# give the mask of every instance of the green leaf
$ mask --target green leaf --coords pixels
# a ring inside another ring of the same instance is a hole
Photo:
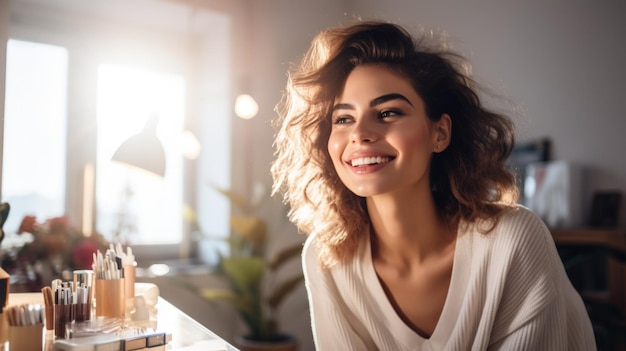
[[[304,279],[303,275],[297,275],[284,282],[279,286],[275,290],[272,295],[268,299],[268,304],[271,309],[275,309],[281,304],[285,297],[291,293],[295,288],[299,286]]]
[[[280,267],[286,262],[292,258],[297,256],[301,256],[301,253],[303,248],[303,244],[299,243],[299,244],[293,246],[285,249],[276,254],[268,263],[268,267],[270,270],[274,270]]]
[[[237,310],[244,318],[249,315],[256,315],[256,310],[254,304],[254,300],[249,297],[240,296],[232,291],[223,289],[212,289],[208,288],[202,290],[201,294],[204,298],[208,300],[213,301],[223,300],[232,303]]]
[[[201,291],[201,295],[205,298],[212,301],[217,300],[224,300],[233,301],[236,297],[236,296],[231,290],[221,289],[212,289],[208,288],[206,289],[202,289]]]
[[[249,205],[249,201],[244,197],[238,193],[231,190],[225,189],[218,186],[212,184],[212,187],[230,200],[234,207],[244,212],[248,209]]]
[[[196,213],[193,208],[189,204],[185,203],[183,203],[183,216],[184,220],[193,224],[197,224],[197,217]]]
[[[243,292],[257,291],[260,290],[260,285],[265,269],[265,264],[263,259],[258,257],[224,257],[222,261],[222,268],[224,272],[232,281],[236,289]]]
[[[232,230],[248,242],[254,247],[262,247],[265,243],[267,236],[267,227],[265,221],[259,217],[249,216],[231,216],[230,222]]]

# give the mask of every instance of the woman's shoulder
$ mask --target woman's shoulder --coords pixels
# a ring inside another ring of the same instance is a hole
[[[527,208],[520,205],[514,207],[502,214],[493,230],[489,235],[493,235],[493,243],[498,252],[508,256],[508,260],[513,260],[519,263],[534,265],[540,262],[546,263],[555,259],[555,245],[550,232],[548,228],[539,216]]]
[[[513,238],[520,236],[533,238],[541,240],[549,230],[541,218],[529,209],[521,205],[516,205],[504,211],[498,219],[493,231],[496,236],[503,236]]]
[[[467,262],[475,269],[480,270],[484,269],[503,279],[524,282],[531,288],[539,281],[545,283],[543,287],[551,291],[555,288],[547,277],[555,277],[560,274],[559,259],[554,242],[548,229],[539,216],[523,206],[513,207],[501,214],[495,227],[489,233],[482,233],[478,230],[474,230],[465,238],[461,238],[463,249],[470,253],[467,257]]]
[[[315,234],[309,234],[306,239],[303,246],[302,255],[303,265],[305,269],[318,265],[319,259],[319,249]]]
[[[483,247],[497,248],[497,252],[507,255],[515,251],[526,250],[531,249],[539,245],[545,245],[549,243],[551,237],[548,229],[540,217],[526,207],[520,205],[516,205],[505,210],[500,214],[492,229],[485,233],[481,226],[477,224],[473,228],[471,238],[468,242]]]
[[[326,254],[325,251],[329,249],[324,246],[323,242],[318,237],[317,233],[312,233],[307,235],[304,245],[302,255],[303,267],[307,272],[311,273],[315,272],[327,275],[331,272],[336,265],[329,265],[324,263],[324,259]]]
[[[357,248],[352,256],[343,260],[336,259],[331,261],[325,260],[328,256],[325,250],[328,250],[316,234],[309,234],[304,244],[302,256],[302,262],[305,275],[312,276],[323,277],[327,282],[340,285],[347,281],[370,281],[371,275],[366,273],[371,265],[371,256],[368,236],[364,236],[359,240]]]
[[[535,213],[526,207],[519,205],[515,205],[504,211],[499,219],[497,227],[509,227],[521,229],[529,228],[538,229],[547,229],[542,219]]]

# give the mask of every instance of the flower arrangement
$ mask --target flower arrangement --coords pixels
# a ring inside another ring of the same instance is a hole
[[[52,218],[40,223],[35,216],[25,216],[22,220],[16,235],[25,237],[21,246],[16,248],[12,254],[3,256],[2,267],[13,274],[21,278],[25,291],[37,291],[42,286],[57,278],[67,280],[71,279],[73,270],[90,269],[94,253],[99,250],[106,250],[110,244],[100,235],[94,232],[89,238],[71,224],[66,216]]]

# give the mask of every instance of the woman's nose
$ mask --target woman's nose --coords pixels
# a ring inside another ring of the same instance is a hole
[[[359,120],[361,121],[356,122],[351,133],[351,143],[368,142],[372,142],[376,141],[377,137],[377,133],[372,123],[364,120]]]

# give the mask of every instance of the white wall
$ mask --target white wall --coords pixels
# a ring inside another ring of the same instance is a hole
[[[237,174],[243,174],[243,159],[237,160],[237,155],[242,155],[243,151],[238,140],[242,139],[243,123],[251,122],[254,126],[253,177],[271,186],[269,165],[273,159],[272,149],[273,131],[269,122],[275,116],[274,109],[286,84],[286,74],[290,64],[298,62],[314,35],[322,29],[338,23],[343,17],[345,10],[343,1],[323,0],[317,1],[295,0],[249,1],[250,8],[248,16],[249,35],[246,43],[239,43],[247,48],[247,74],[241,77],[239,83],[243,88],[242,92],[250,92],[259,103],[259,115],[250,121],[234,121],[233,125],[235,142],[234,148],[233,183],[243,188],[243,177],[237,178]]]

